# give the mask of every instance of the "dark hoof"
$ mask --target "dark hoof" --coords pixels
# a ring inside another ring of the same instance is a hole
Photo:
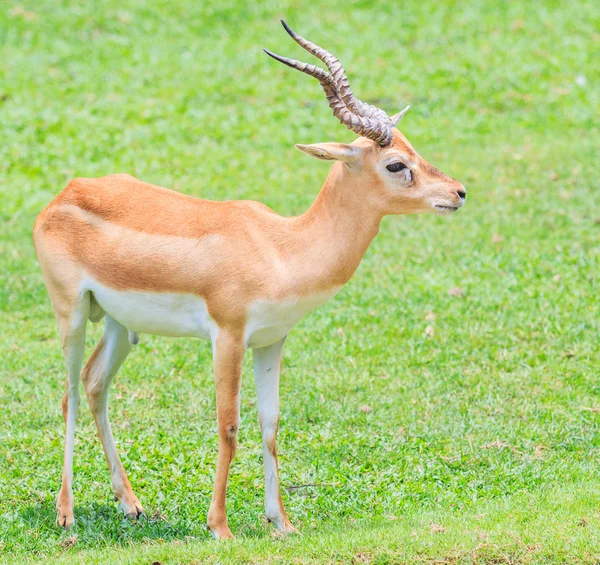
[[[144,511],[137,511],[136,509],[136,511],[125,514],[125,518],[133,522],[137,522],[141,517],[146,517],[146,515]]]

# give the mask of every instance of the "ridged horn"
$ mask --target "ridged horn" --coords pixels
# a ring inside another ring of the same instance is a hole
[[[340,95],[346,106],[355,114],[382,120],[384,122],[389,120],[387,113],[380,109],[374,106],[364,102],[355,97],[350,87],[348,78],[340,62],[333,54],[299,35],[290,28],[284,20],[280,20],[281,24],[292,39],[307,51],[322,61],[327,67],[335,81]]]
[[[391,143],[393,136],[392,131],[393,125],[388,115],[376,107],[363,103],[355,97],[350,89],[344,70],[338,60],[330,53],[297,35],[282,21],[287,32],[302,46],[308,51],[319,58],[327,65],[330,73],[316,66],[280,56],[264,48],[265,53],[281,63],[315,78],[319,80],[334,114],[342,124],[359,135],[371,139],[384,147]],[[347,103],[342,95],[342,89],[346,95]],[[341,82],[336,80],[336,75]]]

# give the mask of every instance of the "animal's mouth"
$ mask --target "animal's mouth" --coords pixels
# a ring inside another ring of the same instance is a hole
[[[434,208],[437,213],[441,215],[450,214],[451,214],[457,211],[460,207],[461,206],[454,206],[438,205],[434,205]]]

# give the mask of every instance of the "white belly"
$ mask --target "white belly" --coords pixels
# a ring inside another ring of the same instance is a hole
[[[140,333],[177,337],[196,337],[209,340],[218,333],[218,326],[209,314],[204,300],[197,296],[189,294],[152,292],[127,290],[123,291],[104,286],[93,279],[87,279],[82,286],[83,291],[90,290],[101,308],[111,317],[128,329]],[[248,309],[244,338],[246,347],[264,347],[282,339],[307,313],[325,303],[339,292],[341,287],[336,287],[325,292],[303,297],[293,297],[278,302],[260,300],[253,302]]]
[[[217,326],[209,315],[205,302],[201,298],[189,294],[136,291],[129,290],[125,291],[116,290],[102,285],[93,279],[85,282],[85,288],[92,291],[97,302],[106,313],[128,329],[140,333],[177,337],[191,336],[210,340]]]

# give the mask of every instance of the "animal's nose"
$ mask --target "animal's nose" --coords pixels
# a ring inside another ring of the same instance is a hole
[[[464,187],[462,188],[457,190],[456,193],[461,200],[465,200],[466,198],[466,192],[464,188]]]

